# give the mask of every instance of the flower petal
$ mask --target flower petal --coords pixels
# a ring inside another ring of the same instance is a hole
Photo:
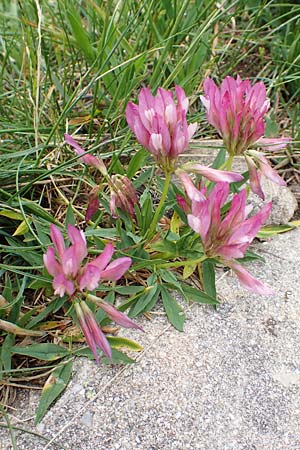
[[[111,305],[107,303],[101,302],[100,306],[109,318],[115,322],[119,325],[125,328],[135,328],[144,331],[144,330],[126,315]]]
[[[50,275],[55,276],[61,273],[63,273],[62,269],[60,265],[57,261],[55,257],[55,251],[53,247],[49,247],[43,257],[44,264],[47,270]]]
[[[207,167],[197,163],[187,163],[182,166],[184,170],[186,170],[190,172],[197,173],[214,182],[229,182],[227,183],[235,182],[243,180],[243,176],[237,173],[219,170]]]
[[[112,281],[116,281],[121,278],[124,274],[129,268],[132,262],[131,258],[127,257],[120,257],[122,258],[118,258],[108,265],[105,270],[101,271],[101,279],[111,280]]]
[[[80,277],[79,282],[79,286],[81,291],[85,290],[83,289],[94,290],[98,286],[100,279],[100,269],[91,263],[89,263],[85,266],[83,275]]]
[[[79,304],[79,303],[76,302],[74,306],[80,325],[86,339],[87,343],[91,350],[94,355],[97,364],[99,367],[100,363],[99,356],[98,356],[96,343],[94,339],[93,335],[86,320],[84,313],[81,308]]]
[[[93,339],[97,346],[101,348],[101,349],[110,360],[112,357],[112,352],[109,343],[104,334],[98,325],[95,317],[93,313],[85,302],[81,302],[81,307],[89,330]]]
[[[245,159],[248,167],[249,173],[250,189],[256,194],[264,201],[265,197],[261,186],[260,179],[260,175],[254,162],[251,158],[245,155]]]
[[[74,247],[78,261],[79,265],[82,261],[87,255],[88,254],[86,240],[85,236],[82,230],[78,230],[77,228],[70,224],[68,226],[68,236],[70,240]]]
[[[59,257],[60,258],[61,258],[64,252],[65,248],[65,244],[63,236],[61,232],[58,228],[58,227],[53,224],[50,224],[50,236],[53,243],[58,253]]]
[[[274,291],[265,285],[254,277],[242,266],[238,264],[229,262],[228,264],[236,274],[238,278],[242,285],[246,287],[249,290],[257,294],[269,296],[274,294]]]
[[[63,272],[67,277],[71,277],[75,278],[76,277],[79,270],[80,262],[77,256],[76,250],[75,246],[71,245],[68,249],[65,250],[61,260],[62,268]]]
[[[113,244],[109,243],[105,247],[101,254],[99,255],[93,260],[88,264],[91,264],[96,267],[101,271],[103,271],[108,264],[112,257],[114,253],[114,248]]]
[[[80,159],[86,164],[90,166],[92,166],[96,168],[105,176],[107,176],[107,170],[105,165],[102,160],[100,160],[94,156],[86,152],[70,135],[66,134],[64,135],[66,143],[74,148],[76,154],[82,156]]]
[[[261,155],[257,157],[257,159],[261,172],[264,176],[280,186],[286,186],[286,183],[277,173],[270,165],[267,159],[262,155]]]
[[[66,293],[71,296],[75,292],[75,288],[73,282],[67,279],[64,274],[60,274],[56,276],[55,276],[53,280],[53,288],[55,289],[54,294],[54,295],[58,295],[62,298]]]

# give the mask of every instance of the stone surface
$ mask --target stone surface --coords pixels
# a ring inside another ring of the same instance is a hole
[[[255,250],[267,259],[265,264],[258,262],[250,265],[249,270],[277,292],[270,298],[256,296],[242,289],[234,275],[229,271],[219,273],[218,281],[221,303],[217,310],[199,305],[187,306],[185,333],[180,333],[169,326],[160,308],[151,321],[139,318],[147,334],[127,330],[127,334],[144,345],[145,352],[140,354],[136,364],[124,367],[98,367],[92,362],[81,358],[76,361],[73,377],[67,390],[47,414],[37,429],[31,418],[39,397],[36,392],[31,392],[28,409],[24,401],[11,417],[11,423],[39,432],[45,437],[53,438],[66,449],[75,450],[300,450],[300,298],[300,230],[294,231],[277,236],[266,242],[255,244]],[[60,448],[34,436],[16,432],[18,450],[42,450]],[[11,450],[8,433],[1,428],[1,450]]]
[[[269,217],[265,224],[272,224],[276,225],[285,224],[289,222],[293,217],[298,207],[298,203],[294,195],[289,188],[284,186],[280,186],[267,179],[262,177],[261,183],[263,191],[265,195],[265,200],[263,201],[256,195],[251,192],[248,197],[248,201],[253,207],[253,212],[259,211],[264,204],[268,202],[272,201],[272,211]]]

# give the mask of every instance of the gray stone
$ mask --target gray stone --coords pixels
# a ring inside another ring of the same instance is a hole
[[[89,428],[92,428],[93,426],[93,420],[94,416],[91,412],[87,411],[87,412],[83,414],[80,420],[80,422],[84,425]]]
[[[261,200],[258,196],[250,192],[248,199],[248,202],[254,207],[253,211],[256,212],[266,203],[272,201],[272,211],[269,217],[265,224],[272,224],[276,225],[285,224],[289,222],[293,217],[298,207],[298,204],[294,194],[290,190],[289,188],[284,186],[280,186],[267,179],[262,176],[261,182],[262,188],[265,195],[265,201]]]

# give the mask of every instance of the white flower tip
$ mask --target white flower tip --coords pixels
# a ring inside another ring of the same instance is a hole
[[[200,98],[201,101],[204,106],[207,110],[209,113],[210,105],[210,100],[206,98],[207,97],[201,95]]]
[[[162,148],[162,135],[159,133],[152,133],[150,139],[151,142],[156,151],[160,151]]]

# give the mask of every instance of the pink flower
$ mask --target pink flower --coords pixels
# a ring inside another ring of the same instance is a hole
[[[97,347],[101,349],[108,358],[112,359],[112,352],[109,343],[101,329],[98,325],[95,316],[85,301],[81,301],[74,304],[81,328],[88,344],[95,357],[97,363],[99,366],[99,359],[97,351]],[[100,306],[110,319],[115,321],[119,325],[125,328],[134,328],[143,331],[143,329],[123,313],[99,298],[89,294],[85,297]]]
[[[250,186],[252,191],[264,199],[264,195],[261,187],[260,180],[261,174],[282,186],[286,184],[279,175],[272,169],[264,155],[254,150],[246,150],[253,144],[268,146],[268,150],[277,150],[285,147],[292,140],[288,138],[263,138],[265,127],[263,117],[269,108],[269,101],[266,97],[266,90],[263,82],[255,83],[252,87],[249,80],[242,80],[238,75],[236,80],[228,75],[223,81],[219,89],[210,78],[206,78],[204,82],[204,91],[205,95],[201,96],[201,100],[205,107],[207,112],[207,119],[217,130],[222,137],[227,150],[231,156],[235,155],[244,154],[248,166],[249,172]]]
[[[82,155],[80,159],[86,164],[93,167],[97,168],[102,174],[102,175],[107,176],[107,170],[105,165],[102,160],[100,160],[94,156],[86,152],[68,133],[64,135],[66,143],[72,147],[77,155]]]
[[[261,137],[256,143],[256,145],[260,147],[263,146],[266,150],[275,151],[283,149],[289,144],[293,141],[292,140],[291,138],[282,137],[276,138],[269,138]]]
[[[276,171],[272,168],[267,159],[263,154],[254,150],[249,150],[245,155],[245,159],[248,166],[250,186],[252,191],[264,200],[265,197],[261,185],[261,175],[265,175],[264,176],[280,186],[286,186],[286,182],[278,175]]]
[[[173,170],[174,163],[177,159],[179,154],[184,152],[187,148],[190,140],[197,128],[197,123],[187,125],[186,116],[188,108],[188,100],[183,89],[179,86],[175,86],[175,90],[177,99],[177,104],[175,104],[173,93],[162,88],[158,88],[157,96],[153,96],[149,87],[142,89],[139,95],[139,105],[129,102],[126,109],[126,118],[129,126],[136,136],[138,142],[152,153],[161,167],[166,170]]]
[[[263,117],[269,108],[270,103],[266,96],[266,89],[263,82],[254,83],[253,87],[248,79],[243,80],[237,75],[237,79],[227,76],[221,84],[219,89],[211,78],[206,78],[204,82],[204,96],[200,97],[202,102],[205,106],[209,123],[214,126],[222,137],[228,152],[232,155],[242,154],[249,146],[263,136],[265,127]]]
[[[194,173],[199,174],[204,177],[213,182],[228,182],[228,183],[241,181],[243,180],[243,176],[237,173],[210,168],[197,163],[189,163],[183,164],[180,168],[175,171],[178,176],[185,171]]]
[[[221,210],[228,198],[229,192],[229,184],[225,182],[218,182],[208,195],[205,187],[200,191],[191,186],[191,179],[187,180],[187,175],[181,180],[191,203],[190,212],[187,216],[188,222],[191,228],[200,235],[205,255],[209,258],[217,258],[226,265],[232,267],[237,274],[240,281],[244,286],[253,291],[259,293],[270,294],[270,289],[264,286],[259,282],[253,284],[251,275],[247,276],[248,272],[235,262],[235,258],[243,258],[247,249],[255,237],[257,233],[270,214],[272,205],[268,202],[257,214],[247,219],[250,209],[246,204],[246,190],[242,190],[239,194],[235,194],[232,199],[230,208],[225,217],[222,217]]]
[[[135,218],[135,212],[134,205],[138,203],[138,198],[134,187],[131,181],[126,176],[118,175],[112,175],[109,183],[111,192],[110,199],[110,209],[112,217],[117,218],[117,212],[116,208],[119,208],[125,212],[127,212],[131,217]]]
[[[247,289],[260,295],[273,295],[274,291],[265,285],[250,274],[242,265],[234,263],[231,261],[227,261],[229,267],[234,271],[238,278],[241,284],[245,286]]]
[[[97,302],[102,310],[105,312],[108,317],[119,325],[125,328],[133,328],[138,329],[142,331],[144,331],[143,329],[126,315],[122,312],[117,309],[113,306],[97,298],[98,302]],[[87,295],[87,299],[88,299],[92,296]]]
[[[87,342],[91,350],[95,357],[98,367],[100,363],[99,358],[97,351],[97,347],[101,349],[110,360],[112,357],[112,353],[111,348],[107,339],[101,329],[98,325],[95,317],[93,313],[85,302],[81,301],[80,303],[76,302],[74,305],[79,322]]]
[[[44,263],[46,268],[53,279],[54,294],[63,297],[66,293],[70,296],[74,295],[77,291],[83,291],[84,289],[93,290],[96,288],[101,280],[110,280],[115,281],[122,277],[131,265],[131,258],[127,257],[118,258],[110,262],[114,252],[114,248],[112,244],[107,244],[102,253],[93,260],[82,265],[83,261],[88,255],[86,240],[83,232],[72,225],[68,224],[68,235],[71,245],[66,247],[62,233],[55,225],[50,224],[50,234],[54,247],[49,247],[44,257]]]
[[[86,222],[88,222],[99,209],[100,204],[99,199],[100,187],[98,186],[94,186],[91,190],[89,194],[89,198],[88,205],[86,212],[85,217]]]

